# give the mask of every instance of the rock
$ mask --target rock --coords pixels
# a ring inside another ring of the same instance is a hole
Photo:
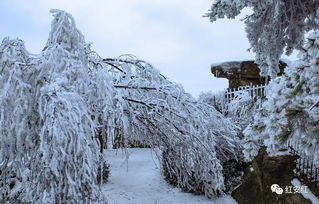
[[[269,157],[264,147],[262,147],[259,152],[256,158],[253,160],[251,165],[246,169],[243,177],[242,184],[236,189],[232,193],[232,195],[236,201],[240,204],[307,204],[311,204],[310,200],[304,198],[301,194],[293,193],[285,193],[285,186],[292,186],[291,181],[294,177],[293,171],[296,165],[296,157],[294,156],[286,155],[273,157]],[[271,187],[273,184],[277,184],[283,189],[283,193],[281,195],[271,191]]]

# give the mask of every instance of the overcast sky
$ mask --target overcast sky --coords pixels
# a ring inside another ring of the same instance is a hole
[[[27,49],[33,53],[39,53],[45,45],[50,28],[52,16],[48,11],[52,8],[62,9],[72,14],[80,31],[84,34],[87,42],[93,42],[93,48],[103,57],[116,57],[122,54],[132,54],[151,63],[172,81],[182,84],[186,91],[196,96],[201,92],[211,91],[215,92],[226,88],[228,84],[227,80],[214,78],[210,71],[210,64],[230,60],[253,59],[254,54],[245,51],[250,47],[244,31],[244,24],[239,20],[220,20],[211,24],[208,19],[202,17],[209,9],[213,1],[209,0],[51,0],[0,0],[0,39],[6,36],[13,38],[17,37],[25,41]]]

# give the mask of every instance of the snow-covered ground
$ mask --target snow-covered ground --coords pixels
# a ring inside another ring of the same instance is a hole
[[[168,185],[164,180],[160,172],[160,169],[158,161],[154,153],[149,149],[128,149],[130,156],[127,163],[125,153],[121,150],[107,150],[106,155],[111,166],[111,174],[108,183],[102,187],[109,204],[198,204],[234,204],[237,202],[230,196],[225,196],[213,201],[203,196],[199,196],[188,193],[181,192],[181,190]]]
[[[311,200],[312,204],[319,204],[319,199],[308,189],[307,188],[307,192],[303,192],[301,189],[301,194],[302,194],[304,198]],[[302,185],[300,181],[296,178],[294,178],[291,182],[293,185],[294,186],[298,188],[300,188]]]

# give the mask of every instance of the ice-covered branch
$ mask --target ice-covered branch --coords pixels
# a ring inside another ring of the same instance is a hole
[[[244,20],[246,27],[247,36],[250,42],[252,50],[256,55],[256,62],[260,65],[261,75],[264,76],[270,76],[273,78],[279,73],[278,62],[285,49],[287,55],[291,54],[293,50],[301,48],[304,40],[304,34],[312,29],[315,29],[319,27],[318,21],[319,9],[319,1],[315,0],[247,0],[216,0],[213,4],[209,12],[205,17],[209,17],[211,22],[215,21],[219,18],[235,18],[245,8],[250,8],[252,13],[244,18]]]

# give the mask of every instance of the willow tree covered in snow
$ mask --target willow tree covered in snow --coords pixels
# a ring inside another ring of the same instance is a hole
[[[181,86],[169,81],[148,63],[130,56],[123,56],[116,59],[102,58],[92,50],[76,27],[74,20],[67,12],[52,9],[54,16],[48,41],[40,55],[32,55],[27,52],[21,40],[4,39],[0,48],[0,144],[1,151],[0,162],[1,200],[10,200],[40,203],[59,203],[80,201],[87,203],[103,200],[97,181],[97,174],[103,159],[101,154],[105,141],[110,149],[115,141],[120,142],[122,147],[128,147],[130,142],[138,141],[160,149],[167,155],[162,159],[167,175],[175,176],[178,186],[191,190],[196,186],[210,198],[224,192],[225,187],[223,165],[230,160],[240,160],[240,148],[236,127],[208,104],[197,101],[184,91]]]
[[[268,96],[268,100],[264,105],[264,110],[261,110],[255,118],[255,122],[246,128],[245,133],[246,137],[245,144],[245,155],[248,160],[257,154],[258,149],[260,145],[266,145],[269,151],[275,151],[282,147],[288,141],[294,145],[302,147],[307,155],[312,158],[319,165],[319,76],[319,29],[309,35],[305,44],[299,54],[299,59],[287,67],[284,76],[277,78],[270,83],[270,92]]]
[[[114,132],[107,137],[114,136],[120,129],[121,141],[123,146],[128,146],[129,142],[137,141],[148,144],[153,147],[159,147],[163,153],[163,158],[162,160],[164,172],[167,177],[175,177],[178,186],[188,191],[192,191],[196,188],[200,187],[200,192],[205,194],[210,197],[215,197],[218,193],[222,193],[225,188],[223,166],[228,160],[242,160],[240,155],[241,149],[237,135],[237,129],[230,121],[226,119],[210,105],[197,101],[184,91],[181,86],[169,81],[157,70],[147,62],[136,59],[131,56],[123,56],[117,59],[103,59],[94,55],[95,57],[91,59],[93,65],[97,67],[103,67],[111,73],[113,79],[115,92],[114,97],[114,106],[116,107],[113,120],[106,124],[107,128],[107,132]],[[227,180],[232,176],[229,174]]]
[[[247,36],[251,45],[252,51],[256,53],[256,63],[260,65],[261,72],[261,76],[271,76],[273,79],[279,72],[279,67],[278,69],[279,59],[286,48],[286,54],[288,55],[296,48],[301,48],[304,38],[304,33],[313,29],[318,28],[318,23],[316,20],[319,10],[319,0],[216,0],[213,4],[207,16],[213,22],[220,18],[235,18],[245,8],[249,8],[252,10],[252,14],[247,16],[244,20],[246,27]]]
[[[102,200],[96,181],[96,176],[99,160],[98,144],[95,140],[94,131],[94,124],[91,119],[90,108],[87,103],[90,92],[87,88],[90,84],[88,61],[86,57],[87,46],[81,33],[76,29],[73,18],[65,12],[53,10],[54,16],[48,41],[43,52],[38,55],[30,55],[25,49],[22,40],[3,39],[0,49],[0,69],[1,73],[0,88],[0,104],[1,109],[0,116],[0,141],[1,153],[0,157],[1,179],[2,184],[0,188],[2,195],[2,200],[14,198],[21,201],[36,203],[54,203],[75,202],[79,200],[86,202]]]

